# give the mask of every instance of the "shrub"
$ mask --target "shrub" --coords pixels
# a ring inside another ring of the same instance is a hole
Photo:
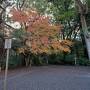
[[[81,65],[86,66],[90,66],[90,62],[87,58],[83,57],[80,57],[78,60],[78,64]]]
[[[21,66],[22,65],[22,61],[23,59],[20,55],[16,55],[14,56],[10,56],[9,61],[9,68],[14,68],[18,66]]]
[[[63,54],[61,53],[59,54],[51,54],[49,57],[49,64],[63,64]]]
[[[39,66],[43,65],[43,61],[42,57],[41,57],[38,55],[33,55],[33,60],[32,60],[34,65]]]
[[[75,64],[75,59],[74,54],[70,54],[66,55],[64,62],[64,64],[73,65]]]

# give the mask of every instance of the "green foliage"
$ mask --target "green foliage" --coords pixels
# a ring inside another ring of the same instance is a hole
[[[10,56],[9,61],[9,68],[14,68],[18,66],[21,66],[22,64],[22,62],[23,58],[19,55],[12,55],[14,56]]]
[[[75,5],[74,0],[48,0],[50,4],[51,3],[52,3],[51,7],[53,8],[51,8],[52,12],[53,15],[55,20],[54,21],[58,23],[61,23],[63,26],[62,32],[60,36],[62,40],[63,39],[76,39],[77,33],[77,31],[75,31],[79,24],[78,25],[79,21],[78,22],[79,18],[77,15],[77,13],[75,9]]]
[[[33,59],[32,60],[34,65],[39,66],[40,66],[44,65],[45,61],[44,63],[43,57],[42,57],[39,55],[33,55]]]
[[[77,62],[79,65],[86,66],[90,66],[90,62],[87,58],[81,57],[80,57]]]
[[[18,64],[18,60],[16,56],[10,56],[9,61],[8,65],[9,63],[9,68],[13,68],[17,66]]]
[[[86,0],[88,5],[89,11],[90,9],[90,0]]]
[[[49,62],[48,60],[49,64],[60,64],[60,65],[64,64],[63,61],[63,54],[61,53],[59,54],[51,54],[49,57]]]
[[[66,12],[65,12],[58,17],[60,20],[66,20],[64,19],[68,20],[72,19],[74,17],[75,13],[75,11],[68,11]]]
[[[5,67],[5,59],[2,60],[4,61],[0,60],[0,65],[1,69],[4,69]]]
[[[69,65],[74,65],[75,63],[75,59],[74,54],[69,54],[65,56],[64,64]]]
[[[26,5],[29,7],[29,8],[39,10],[37,11],[43,14],[45,14],[46,10],[47,12],[48,4],[46,0],[28,0]]]
[[[8,65],[9,69],[15,68],[19,66],[22,66],[23,59],[24,58],[19,55],[13,55],[9,57],[9,61]],[[5,63],[6,59],[6,57],[1,64],[2,69],[5,69],[5,65],[6,61]]]
[[[24,44],[22,41],[23,41],[23,36],[24,38],[26,34],[25,30],[21,29],[13,31],[12,35],[14,39],[12,41],[12,49],[15,50],[17,48],[19,48],[25,45]]]
[[[13,31],[12,36],[17,39],[19,39],[23,37],[23,35],[24,37],[26,33],[25,30],[21,29]]]
[[[55,9],[53,13],[57,20],[59,19],[60,20],[66,20],[70,19],[75,16],[75,10],[73,6],[74,6],[74,2],[71,0],[50,0],[50,2],[52,2],[54,6],[52,7],[57,9],[56,11]]]
[[[26,1],[26,7],[25,5],[24,9],[25,7],[30,9],[34,8],[32,9],[38,9],[36,10],[40,12],[38,13],[44,14],[48,14],[53,15],[53,21],[60,23],[62,23],[64,27],[63,30],[64,35],[63,33],[63,39],[64,39],[70,35],[70,39],[72,39],[71,35],[72,37],[72,34],[74,38],[74,36],[76,31],[74,31],[77,27],[75,28],[74,26],[77,24],[78,25],[77,17],[79,21],[79,18],[77,16],[74,5],[74,0],[28,0],[28,3],[27,0]],[[75,52],[71,53],[73,54],[68,54],[66,55],[62,53],[54,54],[50,55],[47,57],[49,62],[49,64],[61,64],[59,65],[63,64],[74,65],[75,61],[75,55],[74,57]],[[14,49],[19,48],[23,46],[22,37],[24,37],[26,33],[27,32],[23,32],[26,31],[21,29],[19,30],[13,31],[13,37],[17,40],[13,40],[12,44],[12,48]],[[79,57],[79,59],[77,59],[77,63],[80,65],[90,65],[90,61],[89,61],[85,58],[83,58],[84,55],[83,50],[83,46],[81,46],[81,42],[77,42],[76,40],[77,44],[75,48],[76,50],[77,48],[77,53]],[[10,56],[9,64],[9,68],[13,68],[23,64],[23,56],[15,55],[11,55],[13,56]],[[46,62],[45,56],[37,55],[33,55],[32,58],[33,64],[36,65],[44,65]],[[0,36],[1,37],[3,37],[3,33],[1,31]],[[4,62],[2,64],[3,67],[5,67],[5,59]],[[88,1],[89,4],[90,2],[90,0],[86,0]],[[19,0],[20,3],[23,0]],[[49,3],[46,2],[49,1]]]

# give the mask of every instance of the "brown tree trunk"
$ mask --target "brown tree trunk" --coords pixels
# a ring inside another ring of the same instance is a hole
[[[82,0],[75,0],[76,6],[77,9],[79,14],[80,14],[80,17],[82,29],[84,36],[87,50],[88,54],[88,57],[90,61],[90,35],[88,34],[88,30],[86,22],[86,17],[85,19],[87,12],[87,7],[80,1]]]

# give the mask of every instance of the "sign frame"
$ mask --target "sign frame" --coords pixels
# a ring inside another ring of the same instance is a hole
[[[6,49],[10,49],[11,48],[12,40],[11,38],[7,38],[6,37],[5,42],[4,48]]]

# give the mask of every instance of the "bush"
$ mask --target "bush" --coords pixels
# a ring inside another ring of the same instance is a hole
[[[4,59],[0,62],[1,64],[1,69],[5,69],[5,59]]]
[[[82,57],[78,59],[78,64],[84,66],[90,66],[90,61],[87,59],[83,57]]]
[[[63,64],[63,54],[53,54],[49,56],[49,64]]]
[[[74,54],[70,54],[66,55],[64,62],[64,64],[73,65],[75,64],[75,59]]]
[[[18,66],[21,66],[22,65],[22,61],[23,59],[20,55],[16,55],[14,56],[10,56],[9,61],[9,68],[14,68]]]
[[[34,65],[39,66],[43,65],[43,59],[38,55],[33,55],[33,59],[32,60]]]

